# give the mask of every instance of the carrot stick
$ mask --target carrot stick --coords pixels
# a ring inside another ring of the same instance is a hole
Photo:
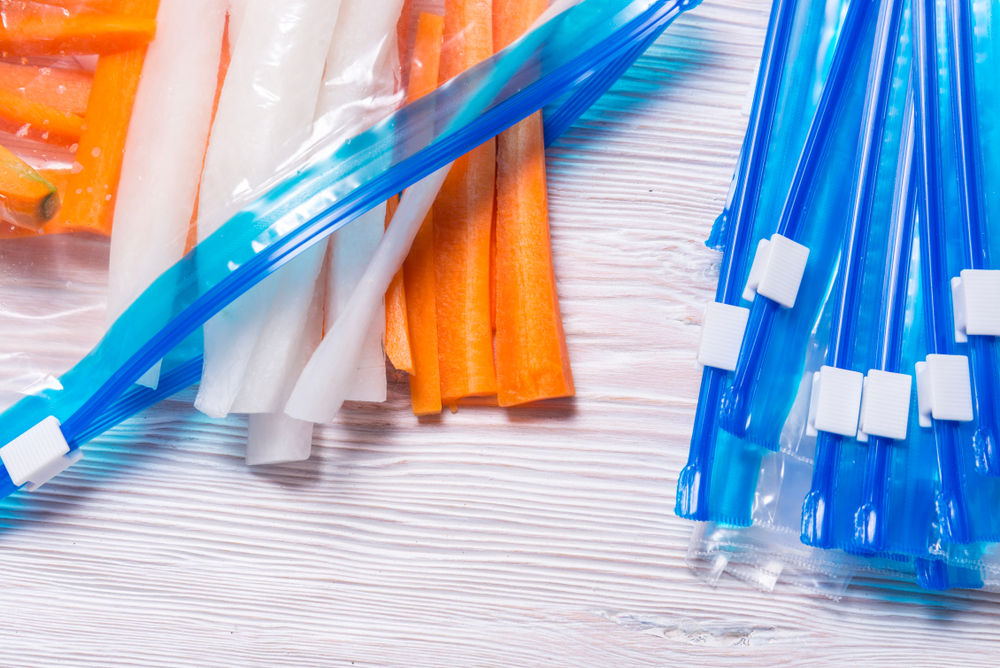
[[[19,226],[33,230],[37,230],[53,217],[59,206],[59,199],[56,193],[56,188],[22,160],[5,148],[0,145],[0,217]]]
[[[40,67],[32,65],[20,65],[0,62],[0,90],[17,94],[29,101],[39,103],[60,111],[81,115],[85,113],[93,76],[85,71],[50,67]]]
[[[547,192],[542,117],[536,113],[497,137],[497,182],[495,284],[496,331],[495,336],[498,400],[499,406],[511,406],[541,399],[570,396],[575,393],[562,324],[553,270],[547,204]],[[547,0],[494,0],[493,30],[495,49],[500,50],[518,38],[547,7]]]
[[[496,384],[490,318],[489,261],[495,174],[495,141],[491,139],[455,161],[434,205],[438,337],[442,400],[451,406],[459,397],[495,394]],[[444,30],[439,79],[444,82],[493,54],[491,0],[446,0]]]
[[[397,40],[397,45],[400,67],[400,84],[405,90],[408,80],[408,69],[405,64],[408,51],[408,36],[412,7],[412,0],[404,0],[397,24],[396,36]]]
[[[133,50],[148,44],[155,35],[155,19],[131,16],[96,14],[84,14],[57,18],[30,17],[0,28],[0,52],[7,52],[18,56],[37,55],[103,55]]]
[[[60,7],[75,12],[86,11],[109,12],[113,11],[115,0],[31,0],[35,3]]]
[[[78,115],[58,110],[44,104],[26,99],[17,93],[0,88],[0,130],[21,136],[58,145],[69,146],[79,141],[84,123],[84,119]]]
[[[433,213],[429,212],[419,228],[403,266],[403,274],[413,371],[410,377],[410,387],[412,410],[418,416],[440,413],[442,407],[439,369],[435,271],[435,245]],[[444,18],[428,13],[420,13],[410,68],[407,102],[411,102],[434,90],[438,83]]]
[[[81,137],[76,156],[78,170],[70,180],[60,219],[73,228],[109,234],[123,155],[127,128],[145,54],[146,48],[144,46],[124,52],[99,57],[85,118],[86,128]],[[159,0],[118,0],[115,11],[137,18],[155,18]]]
[[[385,330],[385,351],[396,370],[413,373],[413,367],[409,337],[409,332],[404,281],[404,271],[401,266],[394,276],[385,294],[386,325]],[[399,196],[397,195],[387,201],[385,220],[386,230],[399,204]]]

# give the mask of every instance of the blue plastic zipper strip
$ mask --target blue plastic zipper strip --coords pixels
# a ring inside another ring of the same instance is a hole
[[[913,100],[908,98],[905,116],[900,158],[898,162],[889,251],[889,260],[886,264],[880,306],[879,336],[876,340],[876,369],[892,373],[905,373],[902,367],[902,357],[907,311],[907,296],[911,272],[916,208],[915,122]],[[862,498],[854,518],[854,548],[864,553],[884,552],[887,548],[887,528],[889,521],[889,474],[893,439],[870,435],[865,465]]]
[[[814,117],[777,227],[776,232],[794,241],[798,239],[812,193],[856,66],[865,49],[861,47],[871,11],[876,4],[875,0],[851,0],[835,50],[830,72]],[[759,295],[753,303],[732,385],[723,395],[720,405],[720,425],[727,431],[742,438],[752,437],[747,430],[749,408],[761,380],[760,374],[774,319],[779,308],[776,302]],[[762,442],[761,445],[773,450],[778,448],[777,442]]]
[[[746,140],[742,153],[735,193],[725,229],[727,249],[723,257],[716,297],[719,302],[734,305],[739,303],[741,282],[745,274],[746,257],[753,226],[754,212],[763,175],[775,115],[776,103],[783,75],[796,7],[798,0],[776,0],[773,4],[755,94]],[[705,367],[702,372],[702,381],[687,465],[682,469],[678,482],[675,511],[678,516],[695,520],[710,520],[710,481],[715,455],[717,405],[728,375],[726,371],[712,367]]]
[[[950,49],[952,57],[950,78],[953,122],[957,153],[960,202],[965,234],[965,268],[977,270],[992,269],[983,202],[983,192],[974,71],[974,37],[970,9],[967,0],[948,0]],[[967,337],[977,428],[973,440],[976,470],[983,475],[1000,476],[1000,370],[995,338],[973,335]]]
[[[935,0],[913,0],[912,10],[916,73],[918,78],[918,143],[921,162],[919,210],[921,268],[929,351],[938,354],[954,354],[948,295],[950,288],[947,272],[945,217],[943,208],[939,150],[938,79],[938,58],[935,7]],[[933,424],[939,472],[939,486],[936,503],[942,534],[949,543],[966,543],[972,540],[964,469],[962,465],[958,422],[934,419]]]
[[[4,413],[0,428],[0,442],[6,443],[51,414],[59,419],[68,442],[76,443],[152,364],[159,360],[221,308],[310,246],[395,192],[400,191],[460,155],[529,115],[658,32],[681,12],[697,4],[689,0],[587,0],[564,11],[502,51],[423,98],[407,106],[330,153],[315,152],[311,163],[292,174],[244,209],[153,283],[112,327],[98,346],[61,379],[63,388],[28,397]],[[5,469],[0,477],[0,495],[14,490]],[[439,130],[433,140],[418,129],[430,123]]]
[[[876,178],[880,163],[897,49],[902,18],[903,0],[883,0],[880,10],[870,70],[862,128],[861,144],[850,216],[836,280],[836,297],[826,362],[828,366],[849,370],[853,369],[857,319],[863,299],[862,291],[865,259],[868,252],[869,233],[876,188]],[[848,437],[821,431],[817,438],[812,487],[803,504],[801,541],[805,544],[825,548],[834,547],[834,498],[840,460],[841,441]]]

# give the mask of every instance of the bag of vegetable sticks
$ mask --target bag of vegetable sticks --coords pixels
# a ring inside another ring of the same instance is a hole
[[[200,209],[205,198],[199,194],[197,224],[219,227],[138,295],[110,327],[99,345],[53,387],[23,400],[6,412],[0,424],[6,446],[4,494],[28,482],[34,486],[59,470],[87,439],[198,377],[203,364],[198,329],[207,320],[232,305],[230,321],[260,313],[240,307],[237,299],[258,285],[280,295],[284,276],[319,243],[401,190],[407,189],[375,254],[343,312],[371,317],[431,207],[455,160],[549,103],[559,99],[554,111],[567,118],[581,109],[581,100],[595,99],[595,87],[611,85],[604,73],[617,71],[636,54],[636,47],[658,34],[680,13],[697,3],[660,0],[606,3],[592,0],[551,7],[522,38],[354,136],[307,138],[259,184],[236,183],[231,194],[242,203],[238,211]],[[301,402],[294,402],[303,378],[294,383],[283,413],[307,423],[317,411],[336,411],[350,386],[339,377],[336,394],[311,391],[329,379],[320,374],[303,386]],[[213,158],[212,143],[227,105],[226,85],[241,68],[235,55],[251,31],[252,3],[246,9],[218,101],[199,188],[203,194],[221,185],[206,178]],[[345,333],[334,322],[333,340],[348,345],[318,346],[308,363],[349,348],[356,354],[362,349],[367,326]],[[270,157],[290,146],[269,144],[258,149]],[[23,463],[28,457],[43,464],[25,475]],[[251,361],[256,343],[242,347]],[[266,321],[250,338],[266,330]]]

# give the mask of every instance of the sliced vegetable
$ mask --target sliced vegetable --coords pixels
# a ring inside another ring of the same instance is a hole
[[[219,63],[222,52],[227,0],[171,0],[160,5],[157,16],[158,38],[149,46],[128,129],[111,240],[107,322],[112,323],[150,283],[183,257],[199,184],[217,86]],[[155,388],[159,378],[156,367],[138,383]]]
[[[38,230],[54,216],[59,206],[59,199],[54,186],[23,161],[4,147],[0,146],[0,218],[30,230]]]
[[[543,127],[541,113],[537,112],[497,137],[497,182],[495,276],[495,351],[498,402],[500,406],[510,406],[548,398],[573,396],[574,388],[561,318],[553,268],[548,216]],[[548,6],[547,0],[494,0],[493,45],[498,51],[516,40]]]
[[[434,205],[438,342],[442,401],[452,405],[459,397],[495,394],[496,384],[490,316],[490,244],[495,174],[495,141],[491,140],[456,160]],[[492,10],[490,0],[445,0],[444,37],[440,66],[439,79],[444,82],[493,54],[492,33]]]
[[[0,130],[19,136],[64,146],[69,146],[80,141],[85,120],[77,115],[56,109],[41,103],[26,99],[16,92],[0,88]]]
[[[438,353],[433,212],[429,212],[416,234],[403,266],[403,272],[413,371],[409,379],[412,409],[415,415],[427,415],[440,413],[442,406]],[[443,17],[422,12],[419,17],[409,77],[408,101],[412,101],[434,90],[437,86],[444,22]]]
[[[93,78],[91,74],[84,71],[54,67],[42,67],[31,65],[22,65],[0,62],[0,90],[19,94],[27,100],[42,104],[62,112],[66,112],[83,116],[85,112]]]
[[[253,0],[245,7],[206,153],[199,200],[198,239],[205,239],[242,206],[239,195],[263,184],[308,136],[315,112],[326,57],[336,25],[339,3],[326,0],[304,0],[293,3]],[[245,379],[260,334],[268,317],[284,272],[306,261],[305,254],[223,309],[205,325],[205,364],[195,406],[212,418],[228,415]],[[289,345],[297,345],[307,315],[303,306],[296,321],[284,319]],[[311,294],[295,303],[309,305]],[[318,267],[311,279],[298,284],[312,286]],[[261,370],[267,366],[267,360],[260,360]],[[324,253],[317,250],[319,263]],[[263,52],[274,57],[261,58]]]
[[[30,17],[4,25],[0,24],[0,51],[20,56],[39,55],[105,55],[133,50],[147,45],[155,37],[156,23],[153,18],[130,12],[126,15],[86,14],[55,18],[43,17]]]
[[[99,57],[85,117],[86,130],[81,135],[75,161],[79,166],[69,182],[60,220],[71,228],[109,234],[111,226],[128,126],[145,56],[146,48],[142,46],[131,50]],[[154,19],[160,0],[119,0],[115,10],[125,15],[142,19]]]
[[[114,11],[116,0],[31,0],[38,4],[49,5],[64,8],[74,12],[87,11],[110,12]]]
[[[404,268],[400,267],[389,286],[385,296],[386,321],[385,344],[385,351],[396,370],[412,373],[413,369],[410,346],[404,279]],[[398,205],[398,195],[387,201],[385,224],[387,229]]]

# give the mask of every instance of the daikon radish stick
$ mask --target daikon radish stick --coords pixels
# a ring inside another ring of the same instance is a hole
[[[553,267],[548,215],[544,135],[540,111],[497,136],[497,159],[494,284],[495,310],[495,334],[494,338],[498,402],[500,406],[511,406],[538,400],[574,395],[574,387],[562,323]],[[503,49],[522,35],[548,5],[547,0],[494,0],[493,30],[495,50]]]
[[[496,392],[490,307],[490,252],[495,174],[495,143],[492,139],[457,159],[434,206],[438,342],[442,401],[453,406],[460,397],[490,395]],[[444,82],[493,55],[492,36],[492,10],[490,0],[445,0],[444,34],[439,77]]]
[[[108,320],[111,324],[151,282],[183,257],[190,218],[195,205],[205,147],[208,138],[222,47],[227,0],[172,0],[161,4],[157,15],[158,37],[147,50],[142,79],[137,92],[126,142],[110,249]],[[140,379],[140,384],[155,388],[159,375],[153,372]]]
[[[399,62],[388,51],[395,51],[395,27],[401,0],[347,0],[341,5],[325,66],[325,78],[317,105],[313,134],[326,133],[347,138],[383,116],[392,108]],[[233,404],[232,411],[258,413],[281,411],[287,399],[285,388],[294,384],[322,334],[322,318],[306,317],[311,300],[325,296],[327,283],[315,280],[322,267],[327,244],[319,243],[281,270],[277,290],[248,363],[240,392]],[[301,424],[292,427],[287,417],[252,420],[248,441],[248,461],[292,461],[296,453],[308,453],[311,431]],[[369,369],[360,372],[365,387],[375,387],[363,397],[384,401],[385,373],[381,344],[382,328],[381,324],[368,336],[377,342],[377,348],[365,357],[376,361],[379,376]],[[346,261],[333,264],[340,273],[351,267],[351,263],[370,256],[378,242],[377,236],[362,256],[354,252]],[[278,428],[282,425],[289,426],[289,431],[283,435]],[[363,224],[363,218],[352,222],[352,227]]]
[[[256,465],[300,461],[309,457],[311,450],[313,423],[295,419],[285,414],[282,410],[293,388],[296,377],[288,378],[279,378],[270,386],[275,390],[275,408],[263,413],[252,413],[249,420],[246,459],[247,465]],[[291,361],[281,359],[279,354],[274,355],[276,363],[272,366],[279,369],[292,368],[298,373],[305,365],[309,357],[319,344],[322,332],[323,312],[323,289],[314,289],[307,313],[307,322],[300,330],[302,335],[294,348],[274,351],[295,356]],[[265,328],[258,340],[258,346],[266,346],[273,339]],[[244,388],[251,387],[267,388],[266,382],[248,384],[244,382]],[[326,277],[324,272],[315,281],[324,286]],[[292,296],[299,296],[309,292],[300,289]],[[278,344],[289,337],[279,338]],[[322,258],[319,263],[322,267]]]
[[[147,47],[143,46],[132,50],[99,57],[84,120],[86,126],[80,140],[76,155],[77,168],[69,181],[62,210],[58,217],[60,223],[72,228],[109,234],[117,192],[128,125]],[[140,18],[155,19],[160,0],[117,0],[114,7],[116,12]]]
[[[450,168],[450,163],[409,188],[403,195],[395,215],[357,287],[303,370],[285,408],[286,413],[298,419],[315,422],[331,422],[352,389],[356,379],[351,377],[359,371],[353,361],[360,358],[370,326],[384,316],[382,298],[394,274],[402,263]]]
[[[333,47],[327,62],[327,74],[317,111],[317,131],[342,133],[352,135],[384,117],[403,97],[396,91],[399,68],[396,41],[397,25],[404,0],[351,0],[342,6]],[[331,235],[326,310],[326,326],[328,331],[344,306],[376,249],[385,223],[372,211]],[[372,322],[363,346],[354,383],[347,399],[360,401],[384,401],[386,396],[385,358],[383,350],[384,312]]]
[[[201,183],[198,231],[199,242],[208,236],[240,208],[240,198],[268,179],[280,163],[289,157],[309,135],[323,74],[324,62],[333,34],[339,8],[338,0],[251,0],[243,19],[214,122]],[[205,364],[195,406],[211,417],[225,417],[237,395],[280,278],[280,271],[223,309],[205,325]]]
[[[242,25],[248,6],[253,0],[230,0],[228,32],[228,37],[231,50],[235,48],[235,45],[238,40]]]

